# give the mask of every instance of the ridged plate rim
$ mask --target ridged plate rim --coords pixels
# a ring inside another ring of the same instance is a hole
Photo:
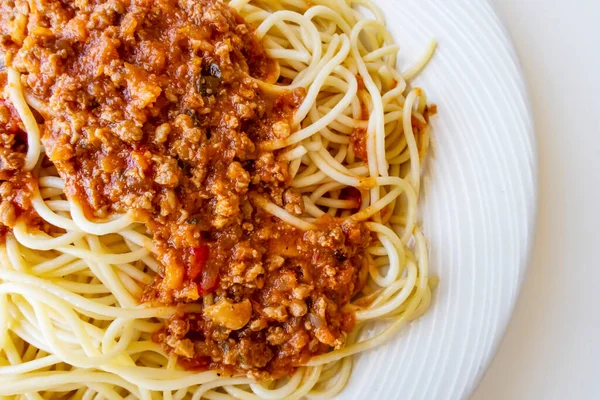
[[[358,357],[348,386],[339,397],[345,399],[466,399],[472,394],[496,352],[509,322],[529,263],[535,228],[537,201],[537,157],[532,113],[525,81],[514,46],[505,27],[488,1],[468,0],[451,1],[375,0],[383,11],[389,28],[400,47],[400,69],[408,68],[434,37],[440,46],[431,63],[413,85],[424,88],[430,100],[439,106],[439,114],[433,121],[433,155],[425,171],[422,205],[422,222],[430,245],[431,269],[441,277],[431,308],[426,315],[406,328],[389,343]]]

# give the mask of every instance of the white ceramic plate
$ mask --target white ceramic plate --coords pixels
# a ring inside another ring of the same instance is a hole
[[[439,115],[433,119],[433,151],[425,175],[422,215],[433,272],[441,278],[434,296],[432,307],[426,315],[406,328],[391,342],[358,357],[349,385],[340,396],[344,399],[405,399],[414,400],[463,399],[468,397],[476,386],[496,350],[511,315],[523,278],[532,241],[536,203],[536,161],[532,120],[524,83],[516,54],[505,29],[489,4],[482,0],[466,1],[379,0],[389,27],[400,47],[401,68],[405,69],[423,52],[432,37],[438,40],[439,46],[434,59],[415,84],[424,88],[430,101],[438,105]]]

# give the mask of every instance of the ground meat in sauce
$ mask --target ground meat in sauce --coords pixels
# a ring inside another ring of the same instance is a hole
[[[175,316],[154,338],[179,357],[185,367],[198,370],[217,369],[233,373],[244,373],[259,379],[288,375],[312,356],[341,346],[354,324],[354,316],[342,309],[364,285],[367,271],[364,250],[372,238],[363,224],[344,223],[327,217],[317,221],[318,230],[303,232],[259,210],[251,201],[251,194],[259,194],[296,215],[304,213],[301,196],[291,188],[287,163],[279,159],[277,153],[259,150],[258,143],[290,134],[289,119],[306,94],[300,89],[276,96],[262,91],[253,78],[272,81],[275,68],[252,30],[234,10],[218,0],[157,0],[65,1],[47,0],[29,15],[27,31],[11,36],[4,25],[0,42],[8,64],[21,72],[26,90],[47,106],[42,142],[65,183],[67,196],[80,202],[89,218],[102,218],[116,212],[134,211],[137,219],[146,223],[155,243],[157,257],[162,266],[158,277],[146,290],[142,300],[162,304],[205,302],[205,312]],[[17,14],[10,4],[3,3],[0,12]]]

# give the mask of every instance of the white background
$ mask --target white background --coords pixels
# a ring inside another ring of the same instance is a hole
[[[539,202],[536,241],[526,280],[506,335],[492,364],[472,400],[600,399],[600,0],[494,0],[495,7],[508,28],[517,49],[529,88],[535,118],[539,164]]]

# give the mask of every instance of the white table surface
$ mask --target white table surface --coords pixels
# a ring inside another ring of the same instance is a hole
[[[527,276],[511,322],[497,354],[483,380],[471,400],[600,399],[600,96],[600,0],[494,0],[497,11],[505,22],[517,48],[528,84],[535,117],[539,160],[539,201],[536,242]]]

